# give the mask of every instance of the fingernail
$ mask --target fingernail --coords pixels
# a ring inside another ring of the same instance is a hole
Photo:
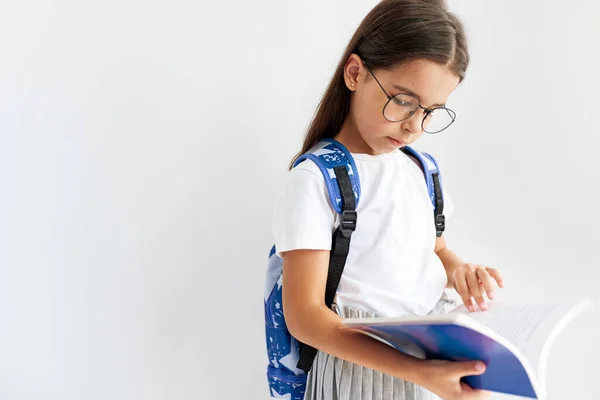
[[[467,307],[470,312],[475,312],[475,309],[473,305],[470,305]]]
[[[487,293],[489,299],[493,300],[495,296],[494,292],[492,291],[491,291]]]
[[[485,311],[486,309],[487,311],[488,307],[486,303],[484,302],[483,302],[479,304],[480,309]]]
[[[485,364],[482,362],[477,362],[475,366],[476,370],[480,372],[483,372],[485,369]]]

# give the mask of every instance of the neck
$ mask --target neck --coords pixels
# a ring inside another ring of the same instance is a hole
[[[375,153],[362,138],[357,128],[354,120],[351,114],[349,114],[343,124],[340,130],[334,138],[344,145],[350,152],[357,154],[375,154]]]

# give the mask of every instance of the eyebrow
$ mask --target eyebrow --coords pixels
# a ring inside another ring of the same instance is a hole
[[[417,94],[411,90],[405,87],[399,85],[393,84],[394,88],[401,91],[401,93],[408,94],[413,96],[417,98],[420,102],[421,101],[421,97]],[[426,108],[446,107],[446,103],[440,104],[439,102],[438,104],[434,104]],[[399,94],[401,94],[400,93],[396,93]]]

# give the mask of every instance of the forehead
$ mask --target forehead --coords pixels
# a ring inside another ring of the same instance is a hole
[[[407,89],[418,97],[423,106],[427,106],[445,104],[449,96],[457,86],[459,82],[459,77],[452,72],[446,65],[439,64],[429,60],[422,59],[418,59],[380,72],[385,78],[385,83],[382,82],[392,95],[402,92],[402,89]]]

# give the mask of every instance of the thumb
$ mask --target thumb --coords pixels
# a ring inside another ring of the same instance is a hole
[[[467,361],[463,362],[456,362],[456,372],[459,376],[463,376],[480,375],[484,373],[486,369],[486,365],[481,361]]]

